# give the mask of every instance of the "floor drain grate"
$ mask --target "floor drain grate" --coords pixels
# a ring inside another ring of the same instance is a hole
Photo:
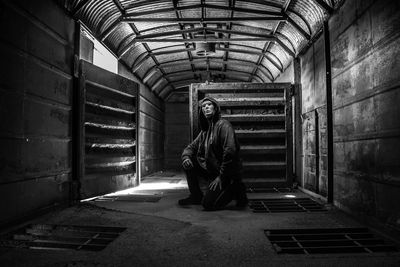
[[[120,201],[133,202],[158,202],[161,198],[160,196],[152,195],[120,195],[116,196],[102,196],[95,199],[94,200],[94,201],[99,202]]]
[[[311,212],[326,211],[324,206],[313,200],[309,198],[283,199],[285,198],[277,198],[273,199],[253,199],[249,200],[249,207],[256,213],[263,213],[267,212],[271,213],[278,212]]]
[[[123,232],[127,228],[119,227],[89,226],[63,225],[37,224],[33,224],[17,231],[8,238],[1,241],[1,246],[6,247],[38,249],[61,250],[78,250],[99,251],[103,249]]]
[[[291,229],[269,230],[264,230],[265,234],[272,244],[277,253],[296,254],[320,254],[343,253],[363,253],[386,252],[397,252],[398,250],[396,246],[387,241],[375,236],[368,228],[335,228],[331,229]]]
[[[258,188],[248,187],[246,191],[249,193],[287,193],[294,192],[297,190],[290,188],[278,188],[274,187],[270,188]]]

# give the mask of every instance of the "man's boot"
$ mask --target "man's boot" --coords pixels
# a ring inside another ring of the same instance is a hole
[[[203,202],[202,201],[203,196],[197,196],[189,195],[189,197],[182,199],[181,198],[178,202],[178,204],[182,206],[189,205],[199,205]]]
[[[240,181],[241,182],[235,182],[236,196],[235,195],[236,203],[236,207],[243,208],[244,208],[247,206],[248,202],[248,200],[246,192],[246,188],[244,183]]]

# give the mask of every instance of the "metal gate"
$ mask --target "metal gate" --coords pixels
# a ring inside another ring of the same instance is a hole
[[[116,191],[137,185],[138,181],[138,166],[137,162],[138,148],[138,133],[137,129],[138,115],[138,85],[130,80],[95,66],[88,62],[81,60],[79,68],[79,117],[78,155],[77,159],[79,188],[79,198],[82,199]]]
[[[229,120],[233,125],[241,147],[241,157],[243,161],[243,180],[249,186],[254,188],[277,187],[285,187],[292,186],[293,178],[292,118],[290,95],[291,83],[262,84],[252,83],[221,83],[219,84],[192,84],[190,91],[191,137],[191,141],[199,133],[198,118],[198,101],[208,95],[214,98],[220,103],[222,118]]]

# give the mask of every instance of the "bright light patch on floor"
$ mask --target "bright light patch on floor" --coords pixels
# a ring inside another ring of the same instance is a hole
[[[167,181],[162,181],[158,182],[154,181],[143,181],[139,186],[118,191],[109,194],[103,195],[107,197],[126,195],[163,195],[163,190],[183,189],[187,189],[187,185],[186,181],[182,181],[178,183],[171,183]],[[95,197],[90,198],[82,200],[81,201],[81,202],[85,202],[93,200],[101,196],[97,196]]]
[[[288,194],[283,197],[290,198],[296,198],[296,196],[294,195]]]

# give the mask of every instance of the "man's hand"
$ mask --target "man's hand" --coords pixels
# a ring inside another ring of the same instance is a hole
[[[222,182],[220,177],[218,176],[210,183],[209,188],[213,191],[217,191],[215,190],[219,187],[220,190],[222,190]]]
[[[185,170],[189,170],[193,168],[194,167],[192,161],[189,159],[185,159],[182,164],[182,165]]]

